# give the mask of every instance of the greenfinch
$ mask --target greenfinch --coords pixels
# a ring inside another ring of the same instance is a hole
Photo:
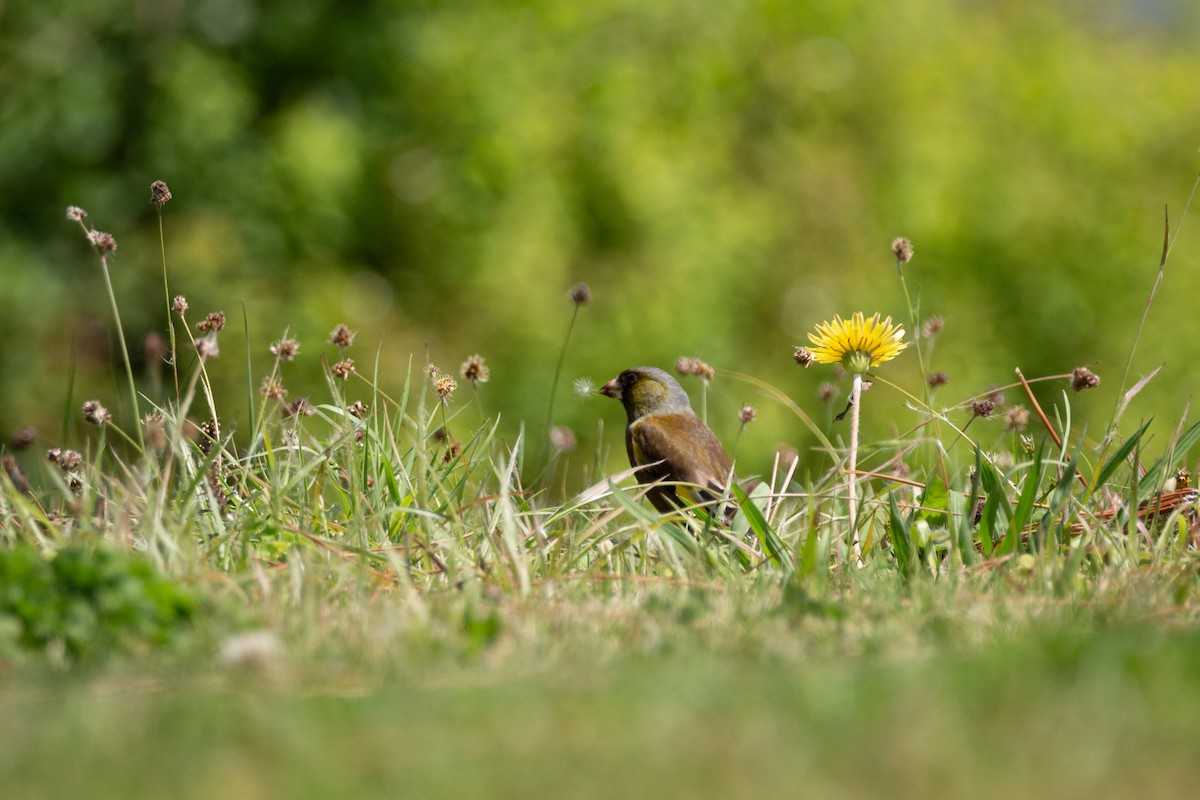
[[[723,494],[732,476],[732,463],[725,449],[712,431],[693,411],[687,394],[676,380],[663,370],[652,367],[637,367],[626,370],[598,390],[601,394],[621,401],[627,413],[626,446],[631,466],[644,468],[637,473],[641,484],[652,484],[646,495],[657,510],[666,514],[688,504],[711,503]]]

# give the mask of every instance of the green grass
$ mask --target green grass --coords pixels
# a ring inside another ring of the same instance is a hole
[[[510,431],[465,386],[450,394],[442,372],[416,368],[390,392],[365,357],[343,339],[327,353],[325,393],[303,409],[279,398],[286,360],[257,376],[248,353],[245,398],[214,397],[209,371],[242,362],[179,354],[179,386],[141,395],[151,421],[104,421],[78,438],[78,455],[7,452],[0,487],[0,665],[0,758],[7,797],[526,796],[1113,797],[1190,795],[1200,772],[1193,754],[1200,716],[1200,564],[1196,499],[1181,468],[1200,435],[1185,419],[1169,442],[1144,441],[1146,425],[1120,425],[1140,385],[1120,386],[1121,402],[1094,439],[1073,416],[1068,394],[1032,427],[985,436],[954,407],[920,399],[883,379],[865,402],[873,414],[906,402],[921,424],[889,441],[862,443],[857,514],[850,514],[841,428],[818,424],[778,389],[766,388],[825,444],[795,472],[784,464],[750,492],[732,491],[741,511],[731,528],[716,525],[703,508],[666,518],[649,510],[635,487],[597,456],[581,483],[560,452],[543,465],[542,431]],[[253,421],[236,432],[212,419],[234,405]],[[179,342],[196,341],[185,309],[178,307]],[[864,566],[855,567],[850,526],[857,525]]]
[[[464,622],[471,601],[455,596],[433,601],[431,617],[419,619],[394,595],[346,608],[329,619],[281,620],[285,651],[255,670],[202,663],[111,666],[94,673],[10,678],[0,693],[0,750],[8,796],[177,797],[364,797],[689,796],[712,797],[810,794],[825,797],[1071,797],[1186,796],[1200,774],[1193,749],[1200,706],[1200,641],[1193,608],[1158,603],[1169,587],[1141,580],[1098,603],[1065,603],[977,586],[838,598],[826,606],[716,588],[554,586],[525,601],[503,598],[485,603],[496,629],[481,643]],[[288,603],[278,603],[274,613],[289,617]]]

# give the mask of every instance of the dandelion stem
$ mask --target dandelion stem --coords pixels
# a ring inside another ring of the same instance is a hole
[[[862,389],[862,374],[854,373],[852,381],[851,396],[850,438],[847,472],[847,481],[849,504],[849,524],[851,532],[851,556],[856,566],[862,567],[863,563],[857,523],[857,488],[856,483],[857,457],[860,417],[860,404]]]

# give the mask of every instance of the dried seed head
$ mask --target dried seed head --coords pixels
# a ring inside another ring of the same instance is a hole
[[[293,338],[286,338],[271,344],[269,349],[271,354],[283,361],[292,361],[298,353],[299,349],[299,344],[297,340]]]
[[[927,382],[930,388],[936,388],[945,385],[949,382],[949,378],[947,374],[941,371],[930,374],[927,379]]]
[[[680,357],[676,363],[676,369],[682,375],[695,375],[706,381],[711,381],[715,375],[715,371],[712,367],[702,360],[698,358]]]
[[[262,381],[259,391],[264,397],[282,402],[284,401],[288,393],[279,379],[274,376],[267,376]]]
[[[437,365],[432,362],[429,362],[426,367],[426,371],[431,379],[435,379],[441,374],[441,370]]]
[[[818,399],[824,403],[830,403],[836,398],[839,392],[838,387],[833,382],[824,382],[818,387],[817,394]]]
[[[1022,406],[1011,406],[1003,413],[1003,418],[1008,429],[1014,432],[1019,432],[1024,430],[1027,425],[1030,418],[1030,410]]]
[[[156,180],[151,185],[151,202],[160,207],[173,198],[172,195],[166,183],[160,180]]]
[[[1085,367],[1079,367],[1072,372],[1071,388],[1076,392],[1096,387],[1100,382],[1100,378],[1095,374]]]
[[[809,348],[802,346],[794,347],[794,352],[793,356],[795,363],[805,368],[811,366],[815,361],[815,356]]]
[[[224,512],[228,506],[229,500],[225,488],[222,484],[220,471],[215,468],[219,461],[219,457],[206,476],[206,483],[209,491],[219,511]]]
[[[925,321],[922,326],[922,333],[925,338],[932,338],[936,336],[943,330],[944,322],[940,316],[933,316]]]
[[[50,461],[57,464],[60,469],[65,472],[70,472],[78,468],[82,463],[83,459],[81,454],[75,450],[54,448],[47,452],[47,456]]]
[[[462,446],[460,442],[454,439],[449,445],[443,457],[443,463],[450,463],[462,453]]]
[[[353,358],[347,358],[339,361],[332,366],[331,370],[334,375],[344,381],[348,379],[355,370],[355,363]]]
[[[799,453],[794,447],[784,444],[775,446],[774,459],[781,467],[787,468],[799,459]]]
[[[750,405],[744,405],[739,411],[739,420],[744,425],[749,423],[755,420],[757,415],[756,409]]]
[[[569,294],[574,304],[577,306],[588,304],[592,298],[590,287],[585,282],[581,282],[574,285],[570,290]]]
[[[25,475],[14,457],[6,453],[0,460],[4,470],[15,488],[21,492],[29,492],[31,487]]]
[[[481,355],[473,354],[464,361],[460,368],[461,377],[472,384],[485,383],[490,379],[490,371]]]
[[[992,387],[985,397],[986,400],[992,403],[993,407],[998,407],[1004,404],[1005,397],[1003,389],[996,387]]]
[[[364,419],[368,411],[368,405],[361,400],[357,400],[348,407],[348,413],[352,416],[359,419]]]
[[[891,247],[893,253],[899,264],[905,264],[912,260],[913,254],[913,246],[910,240],[905,237],[899,237],[893,240]]]
[[[552,426],[549,432],[549,436],[552,447],[559,453],[563,453],[573,451],[577,445],[577,439],[572,429],[565,426]]]
[[[151,365],[159,363],[167,360],[168,354],[168,347],[166,339],[156,331],[149,331],[144,335],[142,340],[143,354],[146,362]]]
[[[972,402],[972,412],[975,417],[990,417],[997,404],[989,399],[984,399]]]
[[[206,455],[210,453],[213,447],[220,438],[220,425],[218,420],[214,419],[209,419],[199,427],[199,449]]]
[[[217,338],[215,334],[211,334],[196,341],[195,346],[198,356],[202,359],[206,360],[218,357],[220,354],[220,350]]]
[[[9,441],[10,446],[13,450],[20,451],[26,450],[36,441],[37,435],[36,429],[31,426],[24,426],[11,434]]]
[[[289,403],[283,404],[283,413],[285,417],[304,416],[309,416],[315,413],[316,410],[306,397],[300,397]]]
[[[589,377],[583,376],[573,380],[573,389],[576,395],[582,399],[590,399],[596,395],[596,383]]]
[[[90,424],[98,426],[102,426],[107,423],[111,422],[111,413],[97,400],[90,400],[83,403],[82,410],[85,420]]]
[[[224,329],[226,322],[226,318],[224,312],[220,311],[215,311],[208,314],[206,318],[197,323],[197,327],[200,331],[216,334]]]
[[[458,384],[451,376],[443,374],[436,377],[434,381],[434,389],[440,398],[444,400],[449,398],[457,388]]]
[[[162,413],[156,411],[146,415],[143,420],[143,436],[146,444],[150,449],[161,450],[165,448],[168,442],[165,419]]]
[[[113,236],[108,233],[96,230],[90,230],[87,235],[90,242],[101,254],[108,254],[116,251],[117,245]]]
[[[357,334],[352,331],[344,324],[339,323],[330,333],[330,342],[336,346],[343,349],[348,348],[352,345]]]
[[[87,212],[81,208],[76,206],[69,206],[66,210],[66,218],[71,221],[80,221],[87,216]]]
[[[185,296],[181,295],[174,296],[171,306],[173,312],[182,316],[187,310],[189,306]]]

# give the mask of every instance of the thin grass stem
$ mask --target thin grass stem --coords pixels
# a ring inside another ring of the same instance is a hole
[[[144,453],[145,447],[141,428],[138,396],[131,361],[122,326],[118,305],[116,300],[106,256],[101,254],[100,259],[107,293],[114,319],[116,328],[132,405],[133,417],[135,423],[134,428],[137,439],[137,446],[139,453]]]
[[[178,365],[177,340],[172,313],[172,298],[169,287],[164,225],[161,205],[157,205],[157,215],[161,262],[168,324],[171,364],[174,381],[176,402],[178,402],[180,390],[179,384]]]

